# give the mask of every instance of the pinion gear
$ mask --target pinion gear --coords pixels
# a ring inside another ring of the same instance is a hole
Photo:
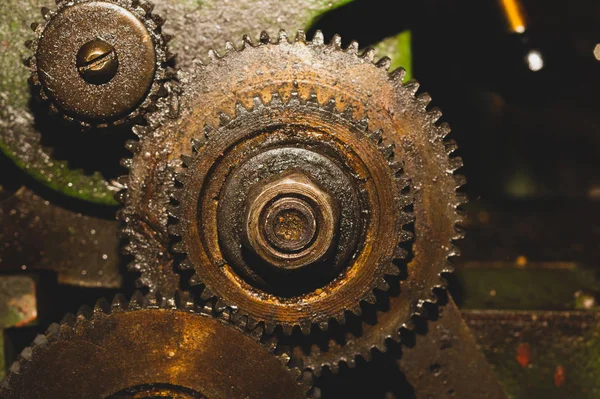
[[[376,324],[363,323],[361,336],[349,338],[345,345],[331,346],[328,352],[308,354],[303,366],[318,371],[324,364],[336,369],[339,362],[353,363],[356,355],[368,356],[372,347],[384,350],[386,339],[400,340],[400,328],[412,328],[412,317],[425,314],[424,304],[437,302],[435,290],[445,286],[443,274],[452,271],[447,259],[459,253],[452,243],[463,236],[456,226],[461,220],[457,210],[466,200],[456,190],[464,184],[464,179],[454,173],[462,164],[461,159],[450,157],[456,146],[445,138],[451,130],[446,124],[438,124],[441,112],[428,108],[430,100],[427,94],[417,96],[418,83],[403,83],[404,71],[400,69],[388,74],[389,59],[385,58],[374,63],[375,52],[369,49],[359,54],[356,41],[342,50],[339,35],[326,45],[320,32],[309,42],[301,30],[291,42],[283,31],[274,43],[265,33],[256,46],[245,36],[241,50],[228,42],[225,56],[210,51],[211,64],[198,66],[194,74],[182,76],[183,95],[179,98],[180,114],[172,119],[153,114],[150,127],[137,130],[140,140],[133,148],[124,214],[127,221],[125,231],[133,248],[141,249],[132,266],[149,279],[157,270],[172,268],[175,255],[166,252],[169,196],[175,185],[168,170],[184,172],[185,194],[178,199],[191,207],[193,202],[186,195],[198,197],[201,187],[197,185],[190,191],[190,180],[201,181],[204,177],[189,175],[196,163],[207,162],[221,153],[210,153],[228,140],[229,134],[210,134],[204,139],[204,126],[218,126],[252,130],[255,125],[236,126],[237,115],[255,109],[255,98],[259,97],[262,104],[272,104],[273,92],[281,97],[281,106],[274,107],[276,112],[291,104],[308,104],[312,101],[322,105],[333,99],[338,113],[344,112],[346,121],[368,121],[368,132],[382,132],[384,146],[392,145],[395,162],[401,161],[403,175],[409,182],[415,233],[408,262],[396,262],[401,279],[398,295],[390,295],[388,311],[378,312]],[[249,318],[239,317],[250,329],[257,321],[288,326],[298,325],[307,331],[314,320],[323,325],[323,314],[307,312],[306,319],[286,319],[283,311],[272,318],[261,315],[251,320],[246,301],[235,303],[215,301],[216,311],[229,307],[237,316],[247,314]],[[225,256],[211,258],[223,272],[221,280],[203,281],[216,296],[231,269]],[[194,236],[200,224],[184,220],[184,224],[196,231],[185,231],[179,224],[174,231],[179,236]],[[190,259],[190,242],[181,241],[189,264],[197,273],[201,265]],[[372,249],[398,243],[399,234],[376,242]],[[245,282],[249,277],[259,287],[265,283],[263,275],[254,276],[246,269]],[[294,117],[292,111],[275,130],[286,131]],[[327,119],[312,118],[316,132],[327,125]],[[295,148],[310,150],[318,149],[331,157],[331,153],[321,147],[299,145]],[[152,220],[152,229],[137,229],[137,223]],[[206,250],[219,251],[213,234]],[[195,147],[202,156],[192,159],[184,158],[193,154]],[[375,147],[370,156],[381,157],[382,151]],[[393,219],[401,225],[405,222],[398,212]],[[297,119],[306,126],[305,114],[298,113]],[[178,209],[174,216],[191,215]],[[256,121],[259,131],[264,120],[259,117]],[[297,156],[295,161],[288,159],[289,166],[303,159]],[[158,261],[155,256],[157,252],[167,254]],[[307,303],[298,300],[297,309],[303,308]],[[164,292],[170,287],[153,287]],[[326,297],[331,293],[323,289],[321,294]],[[196,247],[206,244],[197,239]],[[233,170],[244,163],[230,165]],[[375,183],[380,190],[383,179]],[[211,197],[216,202],[220,201],[219,195]],[[236,115],[233,121],[226,115]],[[202,141],[193,145],[193,139]],[[317,187],[323,182],[314,182]]]
[[[243,333],[225,318],[215,319],[184,300],[177,308],[172,302],[137,294],[129,303],[118,295],[110,305],[104,300],[98,302],[94,310],[82,308],[76,316],[68,315],[60,325],[53,324],[45,334],[37,337],[32,346],[23,351],[0,386],[0,396],[7,399],[60,398],[109,398],[135,397],[212,398],[305,398],[308,387],[299,381],[300,371],[287,368],[287,357],[274,355],[272,345],[259,343],[260,330],[251,335]],[[56,367],[56,359],[60,359],[60,367]]]
[[[57,0],[57,11],[42,8],[43,22],[30,25],[36,34],[36,39],[25,43],[34,55],[26,61],[31,70],[31,83],[36,89],[40,99],[47,103],[50,114],[61,114],[67,121],[75,121],[85,127],[103,127],[120,124],[135,118],[151,109],[157,98],[167,94],[163,83],[175,76],[168,66],[173,56],[167,51],[166,44],[170,38],[162,34],[161,27],[164,22],[159,16],[152,14],[152,6],[144,1],[134,0]]]

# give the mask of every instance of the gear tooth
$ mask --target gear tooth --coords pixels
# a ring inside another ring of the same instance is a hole
[[[61,326],[64,325],[71,327],[72,327],[75,325],[76,321],[76,316],[71,313],[66,313],[68,314],[64,315],[60,323]]]
[[[309,335],[311,330],[312,324],[310,320],[305,320],[307,319],[300,321],[300,328],[303,334],[305,335]]]
[[[189,310],[193,309],[194,305],[194,303],[193,299],[191,295],[188,291],[183,291],[179,290],[176,292],[175,299],[176,307],[179,309],[185,310]]]
[[[42,17],[46,20],[49,20],[54,14],[50,9],[46,7],[42,7],[41,9],[41,13]]]
[[[449,140],[444,142],[445,149],[447,154],[449,155],[456,151],[458,149],[458,145],[456,141],[454,140]]]
[[[294,90],[291,94],[290,98],[288,101],[288,105],[294,107],[299,106],[301,103],[299,94],[295,91]]]
[[[319,102],[317,94],[315,92],[311,92],[306,100],[306,104],[311,107],[315,108],[319,106]]]
[[[284,324],[283,326],[282,324],[283,333],[287,336],[291,335],[291,334],[293,331],[294,326],[290,324]]]
[[[219,115],[220,124],[221,126],[225,126],[231,122],[232,118],[227,114],[223,112],[220,112]]]
[[[397,246],[394,248],[394,252],[393,256],[395,260],[396,259],[402,260],[407,258],[408,254],[407,250],[399,246]]]
[[[140,310],[145,308],[146,306],[146,299],[141,291],[136,291],[132,296],[131,300],[129,302],[129,310]]]
[[[327,320],[323,320],[319,322],[318,323],[317,325],[321,331],[327,331],[329,326],[329,322]]]
[[[298,30],[295,37],[295,42],[302,43],[306,43],[306,34],[304,30]]]
[[[317,30],[314,35],[312,40],[312,44],[317,46],[321,46],[324,45],[324,36],[322,32],[323,31]]]
[[[391,276],[396,276],[400,275],[400,270],[395,264],[391,263],[390,263],[385,266],[385,270],[384,273]]]
[[[393,159],[394,154],[395,150],[395,144],[392,143],[382,148],[381,151],[385,159],[389,161]]]
[[[419,83],[413,80],[405,84],[405,87],[408,92],[414,96],[415,96],[420,87]]]
[[[376,288],[380,290],[385,292],[389,290],[390,288],[389,284],[383,279],[380,279],[377,283]]]
[[[363,53],[361,56],[361,59],[373,63],[376,53],[375,49],[371,48],[373,47],[368,47]]]
[[[213,308],[215,312],[220,313],[226,310],[227,308],[227,304],[220,298],[218,298],[215,302],[214,306]]]
[[[253,99],[253,111],[256,111],[261,109],[264,108],[264,104],[261,96],[254,96]],[[272,97],[271,103],[274,104],[278,105],[278,106],[283,104],[281,100],[281,97],[277,94],[273,94]]]
[[[270,42],[270,38],[267,32],[266,31],[262,31],[260,34],[260,38],[259,39],[261,44],[269,44]]]
[[[236,117],[239,117],[243,115],[248,113],[248,111],[241,103],[237,102],[235,105],[235,109]]]
[[[367,292],[363,298],[364,301],[371,304],[375,304],[376,302],[376,298],[373,292],[369,290],[368,294]]]
[[[463,163],[462,158],[457,156],[458,157],[455,157],[449,158],[449,170],[452,172],[454,172],[459,169],[463,166]]]
[[[273,334],[276,327],[276,324],[271,322],[266,321],[264,324],[265,333],[269,335]]]
[[[442,113],[440,109],[436,107],[435,107],[428,111],[428,113],[429,119],[434,123],[438,121],[442,116]]]
[[[406,71],[404,68],[400,67],[390,73],[390,79],[395,85],[400,86],[402,85],[406,77]]]
[[[161,301],[162,303],[162,297],[158,292],[154,291],[149,293],[146,298],[146,304],[145,308],[148,309],[158,309],[160,306]]]
[[[225,44],[225,49],[226,53],[230,53],[231,52],[236,51],[235,45],[230,41],[226,41]]]
[[[36,32],[38,28],[40,25],[39,23],[35,22],[31,24],[30,27],[32,31]]]
[[[129,170],[131,167],[132,163],[132,159],[130,158],[124,158],[120,160],[120,165]]]
[[[94,314],[109,314],[111,310],[111,307],[108,301],[104,298],[101,298],[96,301],[94,308]]]
[[[335,99],[334,98],[330,98],[325,105],[325,109],[326,109],[331,112],[336,112],[337,108],[337,103]]]
[[[191,141],[192,147],[195,152],[198,152],[203,146],[203,141],[201,141],[197,139],[192,139]],[[205,138],[208,138],[208,136],[210,133],[210,131],[208,127],[205,127],[204,132]]]
[[[389,57],[385,56],[386,57],[382,57],[376,64],[377,67],[387,71],[390,68],[391,64],[391,60]]]
[[[200,295],[202,300],[206,301],[211,299],[215,297],[211,290],[206,287],[205,286]],[[197,276],[198,275],[193,275],[190,279],[190,284],[196,285],[200,285],[202,284]]]
[[[164,43],[167,44],[173,40],[174,36],[170,34],[164,34],[162,35],[163,37]]]
[[[87,320],[91,319],[93,315],[93,311],[89,306],[85,305],[79,308],[77,312],[77,320]]]
[[[27,57],[23,59],[23,62],[24,66],[29,67],[31,67],[32,63],[33,57]]]
[[[341,114],[342,118],[349,120],[353,120],[354,118],[354,111],[353,107],[349,106],[347,106],[342,112]]]
[[[430,97],[429,93],[423,93],[421,94],[420,94],[416,97],[419,103],[424,108],[425,108],[429,105],[432,100],[431,95]]]
[[[360,130],[366,133],[368,132],[368,118],[364,118],[356,122],[356,127]]]
[[[382,129],[378,129],[377,131],[371,132],[366,135],[376,144],[381,144],[383,140],[383,133]]]
[[[348,46],[346,49],[346,51],[347,53],[357,55],[359,51],[359,43],[356,41],[352,41]]]
[[[213,49],[209,49],[208,52],[208,56],[211,61],[216,61],[221,58],[222,58],[219,53],[215,50]]]
[[[330,46],[337,50],[340,50],[342,46],[342,40],[340,35],[336,34],[334,34],[330,42]]]
[[[249,35],[244,35],[242,39],[242,48],[250,47],[254,47],[252,40]]]
[[[26,40],[24,44],[26,48],[33,51],[35,47],[35,42],[32,40]]]
[[[440,132],[440,136],[442,139],[446,137],[451,131],[450,125],[446,122],[444,122],[440,124],[438,128]]]
[[[181,160],[183,164],[185,167],[189,167],[193,162],[195,158],[191,156],[186,155],[182,155],[181,158]]]
[[[278,33],[278,39],[277,43],[279,44],[284,43],[288,43],[288,36],[285,30],[281,29]]]
[[[139,141],[135,140],[127,140],[125,144],[125,148],[132,153],[135,154],[139,152],[141,145]]]
[[[112,311],[120,311],[125,310],[128,304],[128,302],[126,298],[123,294],[116,294],[113,298],[111,305]]]

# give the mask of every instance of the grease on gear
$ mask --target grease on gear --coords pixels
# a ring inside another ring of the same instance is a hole
[[[272,345],[258,343],[259,333],[253,335],[245,334],[226,320],[211,317],[184,301],[178,308],[167,301],[137,294],[130,303],[118,295],[110,306],[106,301],[100,301],[94,309],[81,309],[77,316],[68,315],[60,325],[53,324],[44,335],[37,336],[32,347],[25,349],[0,386],[0,396],[7,399],[62,398],[130,398],[167,397],[184,399],[221,398],[304,398],[309,387],[299,380],[300,371],[286,367],[287,358],[274,355]],[[56,367],[56,360],[60,358],[60,367]]]
[[[206,221],[219,218],[219,210],[227,207],[226,188],[247,179],[226,179],[232,169],[249,176],[278,164],[271,155],[267,144],[280,140],[278,152],[290,138],[297,141],[283,152],[290,152],[279,170],[296,168],[307,174],[302,165],[320,165],[319,176],[309,175],[312,180],[365,162],[362,172],[376,170],[377,179],[363,179],[372,189],[333,197],[340,203],[341,216],[336,235],[337,245],[342,238],[343,213],[356,209],[373,211],[361,206],[373,192],[381,193],[401,206],[408,205],[404,190],[395,190],[389,179],[394,173],[384,155],[389,150],[393,166],[402,161],[402,181],[409,179],[414,219],[414,239],[411,243],[409,262],[392,262],[393,253],[410,235],[397,226],[408,222],[394,207],[376,210],[385,213],[381,230],[389,233],[373,241],[375,245],[365,246],[365,237],[381,233],[361,217],[355,220],[359,238],[348,235],[344,247],[358,250],[333,251],[340,259],[346,256],[355,263],[361,248],[378,255],[380,270],[395,270],[382,265],[393,265],[402,278],[398,295],[390,296],[388,311],[380,312],[374,325],[363,323],[361,336],[348,338],[345,345],[332,345],[327,352],[310,354],[304,361],[304,366],[318,371],[325,364],[335,369],[341,360],[352,364],[357,354],[368,358],[371,348],[385,349],[386,339],[400,340],[399,329],[412,327],[412,317],[424,313],[424,304],[437,302],[435,290],[446,285],[442,275],[453,270],[446,260],[459,254],[452,242],[463,235],[455,226],[461,220],[457,209],[466,199],[456,191],[465,180],[454,172],[462,165],[461,159],[449,156],[457,147],[445,138],[450,130],[446,124],[438,124],[441,112],[428,108],[430,96],[417,94],[418,84],[403,82],[403,69],[388,73],[389,59],[385,58],[374,64],[374,51],[368,49],[360,55],[355,41],[343,50],[338,35],[326,45],[320,32],[309,42],[300,31],[292,42],[283,31],[275,42],[264,33],[256,46],[246,36],[240,50],[228,41],[224,57],[210,51],[211,63],[199,66],[195,74],[182,76],[183,96],[179,99],[180,115],[173,119],[161,114],[151,116],[151,127],[136,130],[141,140],[134,145],[123,217],[126,221],[124,232],[129,238],[129,251],[137,256],[130,267],[140,272],[152,290],[167,292],[174,287],[156,285],[159,271],[173,268],[174,256],[169,250],[167,236],[169,193],[174,190],[182,193],[173,213],[180,218],[173,231],[184,239],[173,248],[187,252],[183,266],[195,270],[191,283],[203,283],[210,289],[204,297],[221,297],[214,304],[216,311],[230,307],[239,321],[250,328],[258,322],[264,322],[268,330],[281,324],[288,333],[293,326],[300,326],[306,333],[313,321],[326,328],[327,317],[340,318],[344,311],[338,305],[351,303],[351,309],[360,313],[360,300],[374,301],[372,288],[387,289],[383,274],[360,285],[359,291],[347,290],[331,308],[312,308],[302,295],[309,295],[316,302],[333,298],[332,290],[320,288],[329,284],[357,283],[351,276],[365,270],[324,255],[325,267],[309,264],[298,271],[325,272],[321,285],[304,287],[304,292],[282,295],[279,284],[269,280],[276,272],[258,266],[261,262],[241,263],[234,252],[245,248],[243,228],[241,234],[235,217],[230,220],[231,230],[206,226]],[[265,157],[268,167],[243,169],[246,164],[233,162],[229,171],[220,161],[210,173],[220,170],[221,186],[209,183],[207,189],[200,183],[213,165],[209,159],[251,155],[253,146],[228,142],[236,129],[241,132],[271,132],[248,137],[248,144],[256,140],[265,144],[253,157]],[[192,209],[211,208],[214,219],[203,219],[201,228]],[[245,289],[222,289],[234,281],[254,292],[246,297],[230,295]],[[179,171],[184,188],[174,188],[169,169]],[[234,213],[250,206],[242,194],[242,200],[229,208]],[[272,312],[265,314],[254,310],[261,302],[270,304]],[[261,112],[273,111],[269,117],[251,118],[262,104]],[[375,146],[367,133],[381,137],[381,145]],[[325,193],[333,191],[322,181],[317,181]],[[199,236],[207,229],[211,230],[208,242]],[[348,189],[357,186],[352,181],[338,186]],[[318,116],[330,102],[329,115]],[[362,141],[351,131],[362,131]],[[341,142],[344,151],[338,151],[335,144]],[[387,170],[382,169],[381,158],[386,160]],[[342,183],[349,173],[340,173]],[[222,238],[229,232],[234,239]],[[242,124],[236,120],[253,121]],[[195,151],[203,156],[193,157]],[[319,136],[326,139],[317,143]]]
[[[85,126],[102,126],[118,124],[135,118],[151,106],[157,96],[164,95],[162,83],[168,79],[167,64],[170,57],[166,49],[166,38],[161,34],[162,19],[151,13],[152,7],[144,2],[129,0],[79,0],[73,1],[59,0],[57,11],[41,10],[46,22],[32,25],[38,39],[27,43],[34,54],[28,61],[32,73],[31,80],[43,100],[48,101],[50,112],[62,114],[67,120],[76,121]]]

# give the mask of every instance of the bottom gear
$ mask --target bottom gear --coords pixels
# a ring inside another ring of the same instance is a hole
[[[53,324],[44,335],[37,336],[32,347],[25,349],[0,386],[0,397],[7,399],[52,398],[179,398],[304,398],[306,390],[298,382],[298,375],[285,365],[286,358],[280,360],[267,348],[252,337],[242,333],[225,320],[212,318],[186,304],[178,308],[171,306],[159,306],[158,301],[139,296],[126,307],[120,298],[115,298],[112,306],[101,300],[93,311],[82,309],[76,317],[70,315],[59,325]]]

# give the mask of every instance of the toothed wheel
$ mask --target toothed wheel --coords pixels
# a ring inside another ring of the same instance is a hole
[[[385,339],[399,339],[399,328],[411,328],[411,317],[422,313],[425,302],[436,302],[435,289],[445,285],[442,274],[451,270],[446,259],[459,253],[451,243],[462,236],[455,227],[460,220],[456,208],[465,201],[456,191],[464,180],[453,172],[461,166],[461,159],[448,157],[456,147],[445,140],[449,127],[437,124],[440,112],[428,109],[428,95],[415,96],[419,85],[403,83],[404,71],[388,72],[389,58],[373,63],[374,50],[359,54],[356,42],[342,50],[339,36],[326,45],[320,32],[309,43],[301,32],[290,42],[283,31],[274,43],[264,33],[256,46],[246,37],[240,50],[228,42],[225,56],[210,51],[212,62],[180,80],[185,92],[179,100],[180,115],[173,120],[154,115],[150,127],[136,130],[141,140],[134,144],[124,213],[130,252],[137,254],[131,268],[140,272],[152,290],[164,292],[172,288],[156,282],[161,270],[171,270],[178,252],[183,252],[180,265],[195,272],[190,281],[204,286],[204,299],[213,298],[217,312],[230,307],[236,320],[250,328],[262,321],[269,331],[280,324],[288,334],[295,325],[307,332],[315,323],[325,329],[331,317],[344,322],[344,311],[360,313],[362,301],[374,301],[374,290],[387,290],[386,273],[400,275],[398,295],[389,296],[389,311],[380,313],[376,325],[364,323],[360,337],[353,337],[346,345],[304,360],[306,367],[316,369],[367,354],[373,348],[385,349]],[[167,239],[169,207],[174,218],[170,222],[176,238],[171,253]],[[402,228],[414,218],[414,239]],[[177,172],[178,186],[172,181],[170,170]],[[402,209],[411,207],[412,216]]]
[[[31,347],[25,349],[0,386],[0,396],[5,399],[72,398],[165,398],[192,399],[301,398],[306,397],[307,386],[299,382],[300,371],[287,368],[285,357],[278,358],[268,345],[259,343],[255,337],[243,333],[225,319],[215,319],[186,303],[178,307],[146,297],[136,296],[129,304],[118,296],[111,306],[106,302],[100,302],[93,311],[82,309],[77,316],[68,315],[60,325],[52,325],[45,335],[38,336]]]
[[[402,229],[412,218],[402,210],[410,204],[410,198],[403,192],[408,185],[391,145],[384,143],[382,131],[369,132],[366,121],[353,122],[351,108],[341,114],[334,99],[321,105],[314,93],[304,100],[293,91],[285,101],[275,92],[265,104],[260,97],[255,97],[252,108],[248,110],[238,102],[235,118],[221,113],[221,126],[215,129],[201,123],[188,127],[195,140],[194,154],[183,157],[185,171],[178,175],[171,214],[175,217],[170,232],[181,239],[173,248],[185,256],[180,267],[193,270],[192,285],[204,285],[203,299],[215,298],[218,311],[230,306],[237,309],[236,317],[242,319],[252,327],[261,321],[269,333],[280,324],[288,334],[297,325],[307,334],[314,323],[325,329],[330,319],[343,321],[345,312],[360,313],[360,301],[375,302],[374,289],[386,290],[385,274],[399,274],[398,264],[406,257],[406,250],[399,245],[410,239],[410,233]]]
[[[29,60],[32,82],[39,92],[39,97],[47,102],[50,112],[62,114],[67,120],[79,122],[82,126],[102,126],[118,124],[135,118],[151,106],[156,97],[163,95],[162,84],[168,77],[166,39],[161,32],[162,19],[150,12],[152,8],[148,3],[136,0],[58,0],[58,10],[42,9],[45,22],[31,24],[38,38],[26,44],[35,53]]]

